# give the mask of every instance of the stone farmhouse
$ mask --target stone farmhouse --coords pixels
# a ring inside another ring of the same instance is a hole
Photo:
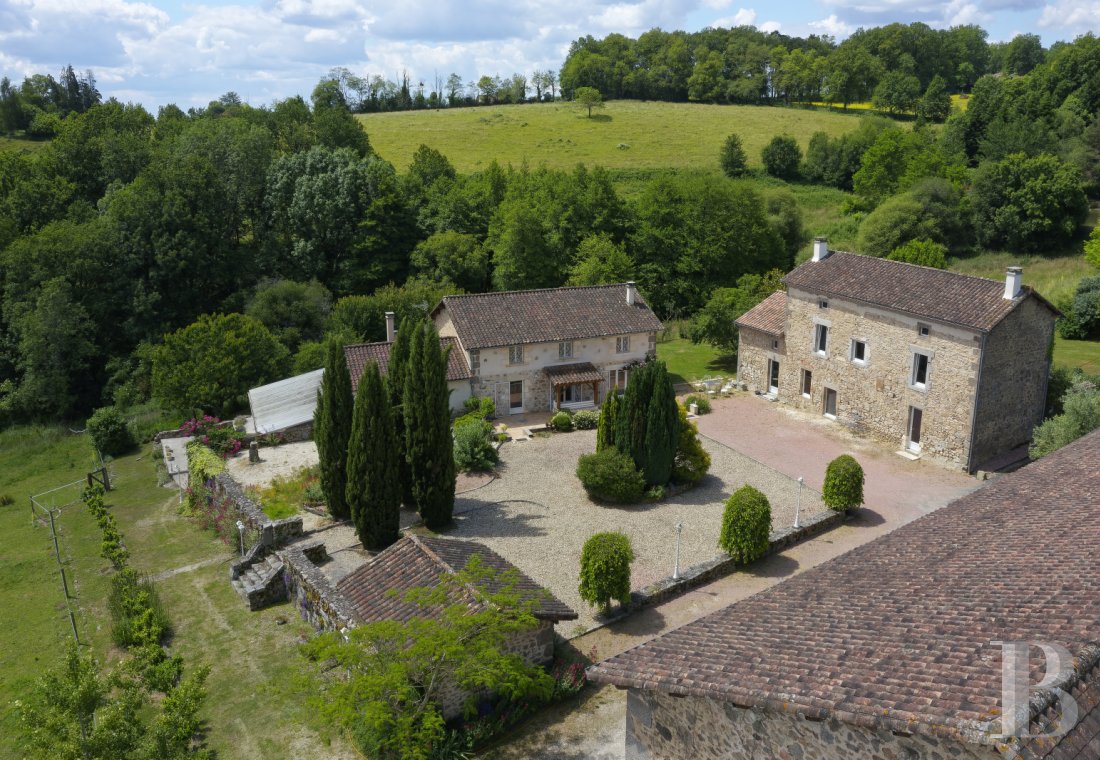
[[[345,346],[344,351],[351,379],[353,393],[357,392],[359,382],[368,363],[376,362],[383,377],[388,373],[390,351],[396,337],[395,316],[393,312],[385,312],[387,341],[382,342],[351,344]],[[453,338],[440,337],[441,347],[448,350],[447,384],[450,391],[450,407],[453,413],[460,413],[464,407],[464,402],[471,396],[472,376],[464,354]]]
[[[736,321],[739,329],[738,378],[749,389],[796,409],[823,416],[882,439],[913,456],[923,456],[971,472],[1029,442],[1033,429],[1044,417],[1054,323],[1060,312],[1030,288],[1021,286],[1021,269],[1011,268],[1002,282],[856,254],[830,251],[825,240],[817,239],[812,259],[785,276],[786,292],[777,292]]]
[[[864,546],[590,668],[591,679],[627,689],[626,756],[632,758],[848,760],[852,758],[930,760],[934,758],[1088,760],[1100,758],[1100,566],[1094,557],[1100,534],[1100,430],[1028,466]],[[1043,655],[1037,645],[1061,649],[1063,656]],[[1005,687],[1017,704],[1004,704]],[[1005,667],[1019,679],[1003,681]]]
[[[431,314],[441,337],[453,340],[471,375],[466,395],[492,397],[500,414],[508,414],[598,406],[610,390],[625,388],[631,367],[655,353],[657,333],[663,325],[640,296],[633,282],[613,285],[502,292],[444,297]]]

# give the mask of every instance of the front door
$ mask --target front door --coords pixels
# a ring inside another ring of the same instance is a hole
[[[769,360],[769,385],[768,389],[769,393],[774,395],[778,393],[779,371],[779,362],[775,360]]]
[[[511,381],[510,386],[509,412],[518,412],[523,411],[523,381]]]
[[[921,408],[909,407],[909,413],[907,437],[907,449],[912,452],[919,453],[921,448],[921,433],[923,412]]]

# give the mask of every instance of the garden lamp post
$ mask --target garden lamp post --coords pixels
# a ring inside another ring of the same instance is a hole
[[[683,524],[682,522],[677,522],[676,527],[675,563],[674,568],[673,579],[677,581],[680,577],[679,567],[680,553],[680,547]]]
[[[245,552],[245,544],[244,537],[245,525],[241,520],[237,520],[236,525],[240,537],[241,555],[244,556]]]
[[[796,510],[793,528],[800,528],[800,504],[804,481],[804,477],[798,477],[798,494],[796,504]]]

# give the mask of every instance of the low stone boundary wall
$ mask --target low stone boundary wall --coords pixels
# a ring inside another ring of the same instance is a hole
[[[641,609],[680,595],[719,578],[724,577],[746,567],[723,553],[711,560],[691,566],[681,571],[679,579],[669,577],[656,582],[639,591],[632,592],[630,607],[620,610],[605,618],[597,618],[601,622],[578,635],[583,635],[624,618]],[[848,513],[829,510],[808,516],[799,528],[792,527],[771,533],[769,547],[762,559],[777,553],[784,549],[837,527],[848,517]]]
[[[304,534],[302,516],[296,516],[272,521],[246,494],[242,486],[227,471],[214,476],[213,487],[214,495],[227,497],[232,500],[243,522],[259,535],[258,543],[271,547],[280,546],[302,536]]]
[[[318,547],[318,542],[302,542],[289,545],[278,551],[285,563],[284,574],[289,600],[296,605],[302,618],[318,630],[331,631],[354,627],[355,614],[349,604],[314,562],[324,550],[323,543]]]

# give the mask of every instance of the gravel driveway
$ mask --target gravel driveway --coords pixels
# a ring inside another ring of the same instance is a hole
[[[636,556],[632,574],[632,587],[637,590],[673,573],[676,523],[683,522],[681,568],[713,558],[719,551],[716,546],[725,499],[747,482],[767,495],[772,505],[773,529],[792,525],[798,493],[798,482],[708,438],[701,438],[712,459],[711,473],[694,489],[663,502],[628,506],[599,505],[589,500],[574,473],[578,456],[595,451],[595,431],[577,431],[507,443],[501,450],[501,477],[456,499],[454,527],[444,530],[445,535],[481,541],[517,566],[580,614],[579,622],[561,625],[558,632],[568,637],[595,624],[594,611],[581,600],[577,591],[580,550],[589,536],[600,531],[620,531],[631,538]],[[802,494],[801,509],[804,516],[824,509],[818,494],[806,488]]]

